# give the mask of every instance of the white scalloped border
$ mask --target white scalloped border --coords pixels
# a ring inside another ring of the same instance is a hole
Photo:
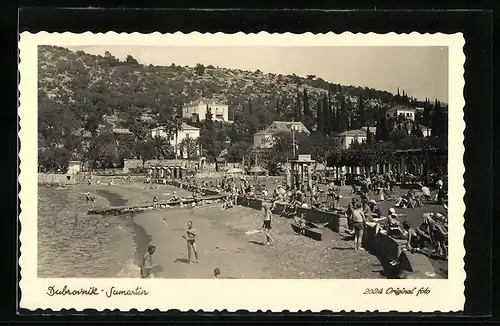
[[[346,311],[366,312],[371,311],[387,312],[392,311],[406,312],[461,311],[465,303],[464,286],[466,275],[464,268],[465,249],[463,243],[465,233],[464,224],[465,205],[463,199],[465,192],[463,176],[465,172],[463,161],[465,123],[463,117],[465,102],[463,97],[465,56],[463,52],[465,41],[462,34],[396,33],[379,34],[371,33],[314,34],[309,32],[301,34],[260,32],[247,34],[240,32],[232,34],[195,32],[187,34],[179,32],[169,34],[153,33],[149,34],[133,33],[56,33],[40,32],[35,34],[24,32],[20,35],[19,50],[19,88],[20,148],[19,197],[21,204],[20,220],[22,225],[20,236],[21,297],[20,308],[31,309],[49,309],[56,311],[63,309],[95,309],[101,311],[106,309],[126,311],[133,309],[140,311],[155,309],[166,311],[173,309],[183,311],[194,310],[234,312],[238,310],[280,312],[286,310],[292,312],[307,311],[318,312],[326,310],[335,312]],[[112,45],[125,44],[163,46],[218,45],[273,46],[449,46],[449,131],[453,136],[449,137],[449,173],[452,185],[449,189],[450,241],[449,276],[447,280],[182,280],[156,279],[37,279],[37,204],[37,165],[37,88],[37,45],[96,45],[100,44]],[[125,287],[140,286],[151,291],[148,297],[123,297],[109,300],[105,296],[87,297],[49,297],[45,293],[49,285],[62,286],[66,284],[73,288],[92,286],[107,288],[112,285]],[[403,287],[430,287],[431,294],[423,297],[383,296],[362,296],[365,287]],[[183,295],[191,286],[199,293],[194,297]]]

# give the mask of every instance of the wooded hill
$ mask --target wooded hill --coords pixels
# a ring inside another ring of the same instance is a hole
[[[232,144],[239,142],[252,143],[252,134],[265,128],[274,120],[302,121],[310,130],[329,135],[352,129],[379,124],[385,110],[398,103],[409,106],[424,105],[403,92],[395,95],[385,91],[353,86],[343,86],[325,81],[318,76],[310,75],[304,77],[265,73],[258,70],[254,72],[199,65],[194,67],[142,65],[129,55],[123,62],[106,52],[104,56],[88,54],[82,51],[74,52],[62,47],[50,46],[38,46],[38,85],[39,147],[47,148],[64,146],[68,151],[67,156],[78,156],[78,142],[83,132],[89,133],[95,138],[110,128],[128,128],[141,138],[147,137],[147,129],[160,125],[175,131],[182,105],[202,97],[210,98],[229,105],[229,116],[235,123],[230,127],[219,124],[206,128],[198,123],[202,129],[201,133],[206,143],[203,147],[215,157],[223,146],[212,139],[216,133],[219,140],[229,138]],[[438,105],[445,110],[439,103],[426,100],[427,117],[419,117],[421,123],[431,124],[433,107]],[[444,115],[440,115],[440,120],[438,124],[443,125]],[[208,136],[207,129],[214,133]]]

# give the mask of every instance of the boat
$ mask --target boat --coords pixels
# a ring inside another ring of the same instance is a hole
[[[318,228],[313,226],[309,223],[305,223],[307,224],[303,230],[296,222],[294,222],[290,224],[295,233],[302,234],[307,237],[311,238],[315,240],[320,241],[322,240],[322,230]]]

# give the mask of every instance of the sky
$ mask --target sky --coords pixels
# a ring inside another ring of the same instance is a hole
[[[226,68],[254,71],[258,69],[265,73],[288,74],[295,74],[299,76],[314,75],[330,82],[385,90],[395,94],[398,87],[409,95],[422,100],[427,97],[432,100],[437,99],[443,102],[448,102],[448,47],[373,47],[332,46],[314,47],[255,46],[249,47],[237,46],[148,46],[94,45],[96,46],[71,46],[70,50],[103,55],[106,50],[122,61],[130,53],[140,64],[169,65],[194,66],[198,63]]]

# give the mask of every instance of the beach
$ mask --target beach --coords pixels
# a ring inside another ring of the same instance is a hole
[[[169,186],[159,185],[154,190],[139,184],[122,185],[108,185],[74,186],[64,190],[68,197],[79,199],[72,209],[79,212],[80,224],[86,225],[83,221],[95,219],[100,221],[97,235],[91,236],[78,228],[71,239],[72,247],[66,248],[63,262],[59,262],[47,256],[42,249],[48,247],[55,251],[52,255],[59,258],[62,244],[47,246],[48,241],[40,241],[39,273],[40,277],[139,277],[138,263],[150,244],[155,245],[154,263],[159,266],[152,271],[155,278],[212,278],[214,268],[220,268],[222,278],[332,278],[336,279],[355,278],[383,278],[383,269],[376,257],[364,251],[359,252],[352,250],[353,244],[342,236],[325,228],[323,241],[319,242],[294,233],[291,228],[289,219],[274,216],[272,234],[275,240],[275,246],[262,246],[265,239],[263,234],[245,235],[246,230],[260,229],[262,222],[262,212],[244,207],[237,207],[222,211],[220,205],[191,208],[176,208],[146,212],[134,215],[92,217],[83,213],[89,208],[80,192],[89,191],[99,196],[99,204],[131,204],[151,201],[154,195],[160,200],[168,199],[175,190],[178,196],[189,195],[186,191]],[[198,233],[197,246],[200,264],[188,264],[186,243],[182,236],[186,230],[188,221],[192,221]],[[46,226],[41,228],[39,222],[39,233],[49,233]],[[71,217],[67,217],[68,222],[60,223],[69,229]],[[52,267],[48,267],[47,261],[51,261]],[[48,190],[41,187],[41,193]]]

